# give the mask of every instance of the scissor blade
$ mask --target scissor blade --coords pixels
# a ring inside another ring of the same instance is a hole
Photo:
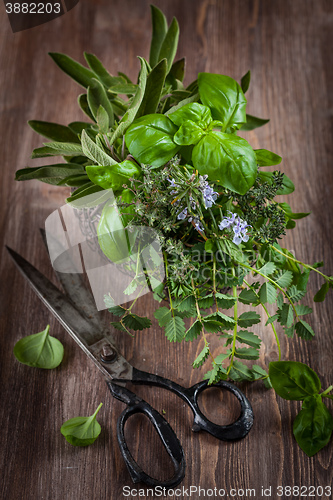
[[[60,290],[31,264],[8,246],[7,249],[19,270],[41,300],[80,346],[84,345],[88,346],[95,343],[104,335],[100,332],[95,330],[90,322],[80,314],[74,306]]]
[[[79,272],[75,273],[63,273],[55,270],[55,273],[65,292],[70,300],[83,315],[98,328],[98,326],[101,330],[106,331],[106,325],[101,320],[100,314],[97,309],[92,295],[86,286]],[[74,265],[70,258],[69,254],[63,253],[63,264],[67,264],[64,261],[65,257],[68,262],[68,269],[72,269]],[[43,241],[48,252],[48,245],[45,230],[41,228],[40,231]],[[49,239],[52,235],[47,235]]]

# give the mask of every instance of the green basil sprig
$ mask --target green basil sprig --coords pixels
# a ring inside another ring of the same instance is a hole
[[[274,389],[279,396],[288,400],[299,400],[303,401],[302,408],[294,420],[293,428],[293,432],[297,442],[303,451],[310,457],[314,455],[321,449],[329,443],[333,429],[333,417],[321,399],[324,397],[332,397],[328,393],[333,387],[331,386],[325,391],[319,394],[321,387],[321,383],[317,374],[309,367],[305,364],[299,362],[289,361],[276,361],[269,364],[269,377]]]
[[[102,406],[102,402],[91,417],[75,417],[68,420],[63,424],[60,430],[62,434],[71,445],[76,446],[87,446],[95,442],[95,441],[101,432],[101,427],[96,418],[97,414]]]
[[[49,326],[48,324],[45,330],[36,334],[33,334],[23,338],[16,343],[14,347],[14,354],[16,358],[20,363],[33,367],[48,369],[56,368],[62,361],[64,353],[64,349],[63,346],[59,340],[49,335]]]

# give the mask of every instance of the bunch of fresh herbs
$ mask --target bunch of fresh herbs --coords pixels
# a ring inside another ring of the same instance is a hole
[[[210,384],[220,380],[249,381],[262,380],[284,398],[288,384],[297,392],[301,378],[302,394],[289,394],[288,399],[303,399],[303,408],[295,421],[294,430],[297,441],[305,452],[312,455],[327,443],[331,436],[333,420],[322,400],[331,388],[319,395],[320,383],[315,374],[310,381],[304,376],[315,373],[300,363],[282,362],[277,324],[290,339],[295,335],[305,340],[313,339],[314,331],[304,317],[312,312],[311,308],[300,303],[306,293],[310,272],[314,271],[322,277],[323,285],[314,298],[315,302],[323,301],[328,290],[333,287],[333,279],[321,272],[322,262],[309,265],[301,262],[277,242],[308,213],[294,213],[288,203],[276,201],[276,196],[292,194],[294,184],[281,170],[267,171],[265,167],[280,165],[281,157],[265,149],[254,150],[247,140],[238,136],[238,131],[248,131],[264,125],[268,121],[247,114],[245,94],[250,84],[250,71],[243,77],[240,84],[228,76],[201,72],[190,85],[184,86],[184,59],[174,61],[180,29],[175,18],[168,27],[165,15],[152,5],[153,30],[149,61],[139,57],[141,67],[137,82],[133,83],[123,72],[113,77],[93,54],[84,53],[88,68],[60,53],[49,54],[57,65],[86,90],[78,99],[79,106],[91,121],[71,123],[67,126],[38,121],[28,122],[33,129],[51,141],[33,151],[32,158],[62,156],[65,162],[17,171],[16,180],[38,179],[47,183],[74,188],[67,201],[73,204],[88,195],[107,189],[113,189],[124,227],[148,226],[158,231],[167,279],[154,290],[154,297],[160,304],[154,314],[170,342],[193,341],[202,336],[205,346],[193,363],[194,368],[210,363],[210,369],[206,375]],[[258,359],[261,340],[250,328],[261,321],[256,308],[262,308],[267,316],[266,326],[272,328],[278,348],[279,361],[272,363],[269,374],[257,364],[250,365],[245,361]],[[119,317],[112,325],[124,331],[141,330],[150,326],[151,321],[132,313],[132,305],[128,308],[113,305],[111,297],[106,297],[110,312]],[[106,205],[98,227],[102,251],[112,260],[116,260],[117,242],[111,230],[114,211]],[[217,335],[221,341],[220,354],[215,358],[210,349],[209,334]],[[239,315],[239,303],[250,306],[248,311]],[[192,318],[192,324],[186,327],[186,318]],[[275,305],[275,312],[271,315],[269,305]]]

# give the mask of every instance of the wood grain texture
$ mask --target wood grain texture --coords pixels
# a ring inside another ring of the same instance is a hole
[[[100,375],[46,310],[15,269],[4,248],[5,243],[21,253],[51,278],[51,271],[38,231],[49,214],[63,203],[67,190],[36,182],[14,183],[16,169],[38,164],[29,160],[30,152],[43,141],[25,124],[29,118],[65,123],[83,118],[75,102],[80,88],[62,73],[48,57],[47,52],[64,52],[83,63],[83,50],[95,53],[112,73],[122,70],[135,79],[139,66],[137,55],[148,57],[150,33],[149,0],[82,0],[72,11],[50,23],[12,35],[2,3],[0,9],[0,35],[1,187],[0,236],[1,274],[0,320],[1,364],[1,464],[0,497],[7,500],[30,499],[60,500],[121,499],[123,485],[132,485],[116,444],[116,420],[124,406],[112,399]],[[252,81],[248,95],[248,113],[272,119],[265,127],[246,134],[251,144],[277,152],[284,158],[283,169],[299,186],[289,200],[294,211],[312,211],[311,217],[299,222],[285,242],[305,263],[324,259],[327,273],[333,270],[332,244],[333,182],[332,164],[333,68],[332,54],[333,6],[331,0],[155,0],[155,4],[163,9],[170,22],[173,15],[179,19],[181,34],[178,55],[187,57],[187,82],[193,81],[199,71],[222,73],[238,79],[250,68]],[[157,389],[138,387],[136,392],[164,414],[179,437],[186,453],[187,471],[183,486],[195,485],[204,488],[254,488],[259,499],[261,485],[275,489],[277,485],[332,485],[332,443],[311,459],[301,452],[292,436],[291,425],[300,404],[285,402],[257,383],[242,387],[254,406],[255,424],[248,438],[236,443],[219,442],[209,435],[191,433],[191,412],[173,395]],[[201,347],[201,341],[172,346],[155,323],[153,329],[136,335],[134,340],[118,334],[121,351],[137,368],[161,374],[187,386],[199,381],[204,371],[192,371],[191,363]],[[333,301],[331,296],[325,303],[316,305],[311,320],[317,336],[310,342],[282,339],[283,358],[308,362],[319,374],[325,389],[333,380],[332,358],[333,338],[331,332]],[[52,332],[65,345],[65,359],[59,368],[51,371],[32,369],[16,363],[12,353],[13,346],[22,336],[42,330],[48,322]],[[169,461],[163,456],[159,459],[159,442],[142,418],[129,424],[127,433],[133,452],[150,471],[165,477]],[[74,416],[91,414],[102,400],[103,406],[98,417],[104,431],[94,445],[84,449],[71,447],[59,432],[62,422]],[[263,340],[260,363],[266,368],[270,360],[277,359],[277,350],[270,329],[259,326],[256,330]],[[220,403],[222,423],[232,419],[238,410],[224,393]],[[151,317],[156,304],[145,296],[137,307]],[[219,398],[215,393],[203,400],[203,406],[210,410]],[[320,281],[313,275],[310,282],[310,296],[318,289]]]

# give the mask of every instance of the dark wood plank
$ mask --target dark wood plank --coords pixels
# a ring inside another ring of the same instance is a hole
[[[1,471],[1,497],[7,499],[122,499],[122,487],[131,483],[116,443],[116,420],[124,405],[112,400],[103,381],[95,369],[43,307],[15,269],[3,247],[4,242],[16,249],[51,277],[48,261],[38,231],[49,214],[63,203],[67,190],[34,182],[14,183],[15,169],[34,164],[29,159],[30,152],[42,142],[25,123],[30,118],[66,123],[83,118],[75,103],[80,89],[56,67],[47,55],[48,51],[64,52],[83,62],[83,50],[95,53],[111,72],[124,71],[135,79],[139,66],[136,55],[148,56],[150,31],[149,0],[80,1],[67,15],[42,26],[13,35],[2,6],[1,11],[0,57],[1,153],[2,166],[0,227],[1,277],[0,319],[1,365]],[[324,259],[327,272],[333,269],[331,223],[333,207],[332,184],[332,60],[333,4],[328,0],[227,1],[209,0],[155,0],[156,5],[164,10],[169,20],[175,15],[180,22],[181,34],[178,55],[187,57],[187,82],[193,81],[199,71],[223,73],[238,79],[250,68],[252,73],[248,110],[251,114],[272,118],[268,126],[246,134],[252,145],[276,151],[284,157],[283,169],[299,186],[290,201],[293,211],[312,211],[311,217],[299,222],[296,229],[284,241],[306,263]],[[195,485],[204,488],[254,488],[259,499],[261,486],[275,488],[279,485],[332,485],[332,444],[310,459],[300,451],[291,433],[292,421],[300,404],[284,402],[258,384],[242,387],[252,402],[256,418],[254,428],[246,439],[236,443],[222,443],[207,435],[191,433],[192,414],[176,397],[161,390],[138,387],[137,392],[159,410],[163,410],[183,444],[188,464],[184,487]],[[203,371],[192,371],[191,363],[201,347],[200,341],[178,345],[170,345],[155,323],[150,331],[137,334],[134,340],[119,334],[119,343],[126,357],[139,368],[163,375],[189,385],[202,379]],[[332,297],[324,303],[316,305],[311,322],[318,335],[312,342],[282,339],[283,358],[305,361],[318,371],[325,389],[332,381]],[[17,363],[11,353],[15,342],[23,336],[43,329],[48,322],[51,330],[65,345],[65,360],[59,368],[50,372],[31,369]],[[85,449],[70,447],[58,430],[67,418],[91,413],[102,400],[103,404],[99,419],[104,431],[94,445]],[[165,457],[158,461],[158,441],[143,420],[130,424],[127,432],[133,451],[149,469],[162,477],[169,466]],[[267,367],[270,360],[277,359],[277,350],[270,329],[259,326],[257,331],[263,340],[260,363]],[[237,409],[224,393],[220,403],[223,420],[232,419]],[[143,298],[137,307],[152,316],[155,305],[151,299]],[[311,296],[318,288],[320,281],[314,276],[310,282]],[[205,399],[202,406],[211,410],[218,397]],[[230,412],[224,410],[224,403],[231,406]]]

